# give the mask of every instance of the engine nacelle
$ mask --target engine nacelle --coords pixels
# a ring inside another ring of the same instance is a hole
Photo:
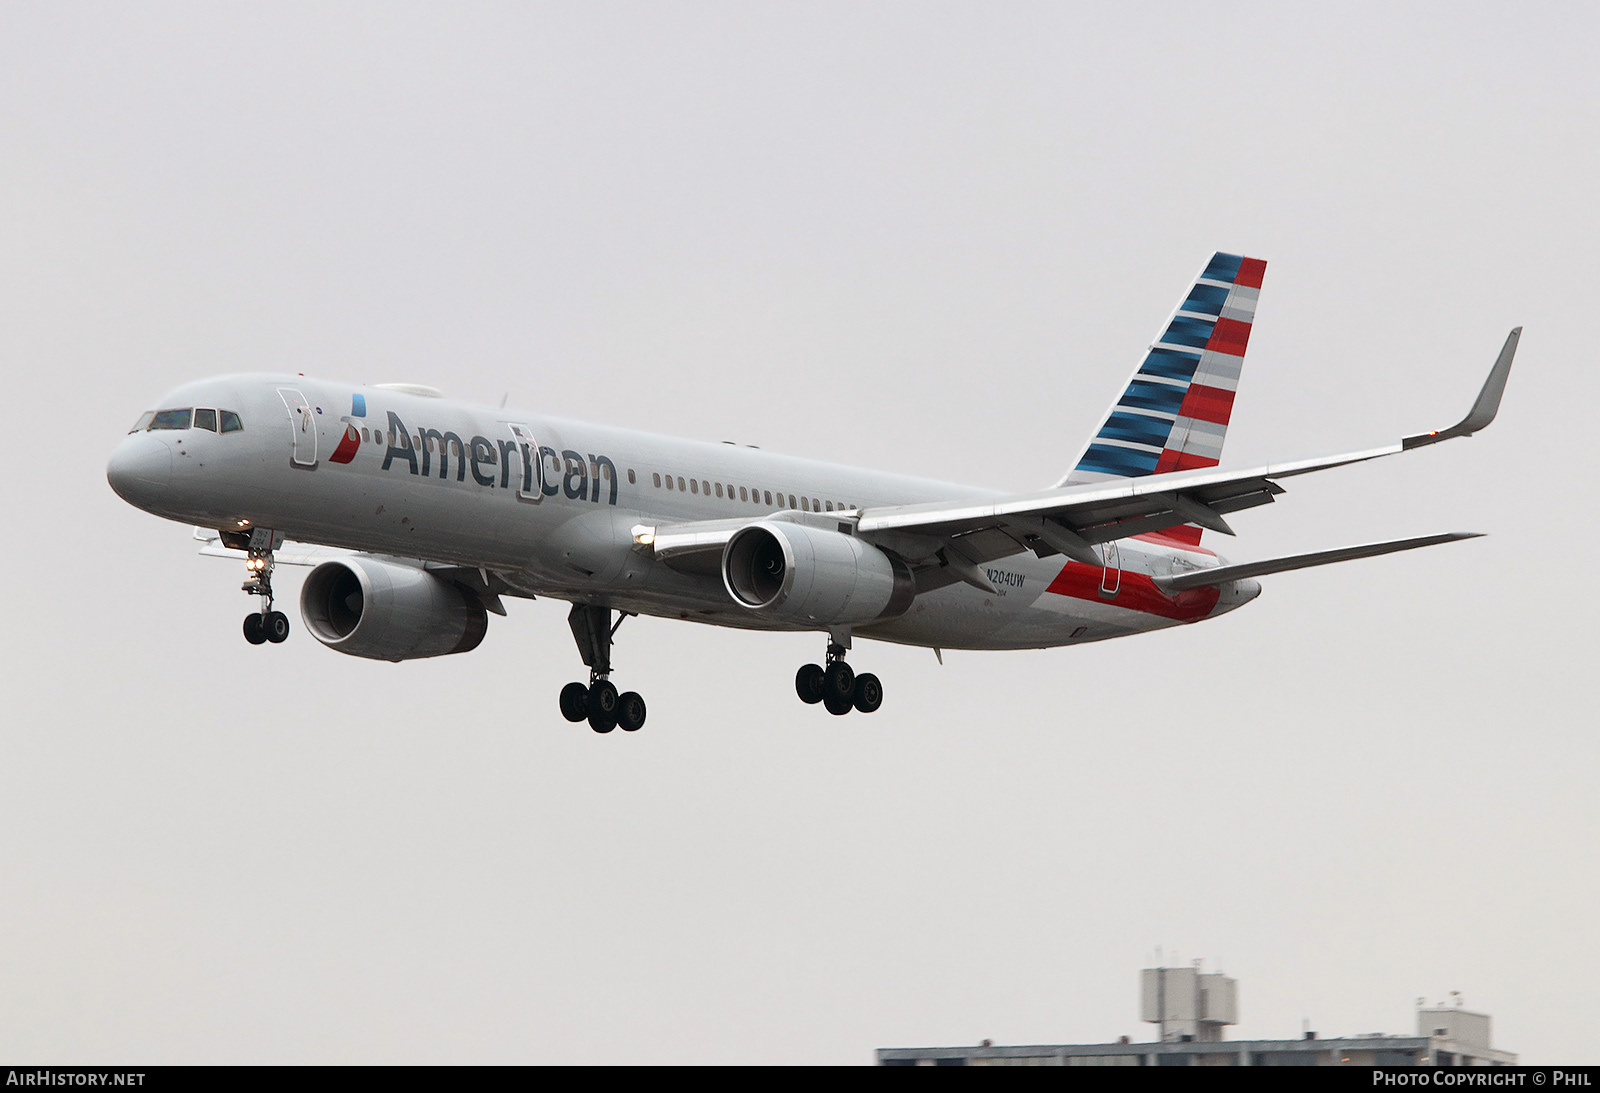
[[[487,630],[487,613],[475,595],[420,568],[396,564],[358,555],[324,562],[313,569],[304,582],[300,598],[302,619],[310,633],[325,646],[346,654],[394,662],[470,651],[478,646]]]
[[[901,615],[909,608],[916,591],[910,568],[868,543],[847,534],[785,521],[760,521],[741,529],[731,537],[723,553],[722,572],[726,589],[742,606],[781,619],[823,625],[864,624]]]

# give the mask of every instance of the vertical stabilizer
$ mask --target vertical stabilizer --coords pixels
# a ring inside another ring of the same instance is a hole
[[[1057,485],[1078,485],[1216,465],[1220,458],[1265,269],[1265,261],[1220,252],[1215,254],[1173,313],[1074,466]],[[1188,525],[1164,533],[1197,543],[1200,529]]]

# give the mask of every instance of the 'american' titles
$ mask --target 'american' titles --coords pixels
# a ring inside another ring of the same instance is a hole
[[[387,411],[388,437],[382,469],[388,471],[395,462],[404,462],[413,476],[432,477],[434,455],[438,455],[437,478],[449,479],[451,443],[455,445],[455,480],[463,483],[469,470],[476,484],[492,489],[497,485],[493,470],[499,466],[498,488],[510,488],[515,467],[520,469],[520,492],[530,496],[536,488],[546,498],[563,494],[569,499],[600,503],[603,480],[609,480],[607,503],[615,507],[618,497],[617,467],[609,457],[592,453],[586,456],[569,448],[559,453],[549,446],[539,446],[536,456],[529,443],[508,439],[493,441],[479,434],[465,440],[456,432],[422,428],[416,435],[421,443],[420,454],[409,430],[395,412]]]

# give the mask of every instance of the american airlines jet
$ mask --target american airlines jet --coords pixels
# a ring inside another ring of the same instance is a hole
[[[611,683],[613,635],[628,615],[646,614],[749,629],[813,631],[826,636],[825,657],[796,673],[798,697],[837,714],[877,711],[884,697],[881,681],[846,662],[855,636],[939,649],[1020,649],[1074,645],[1211,619],[1255,599],[1262,575],[1469,538],[1445,533],[1231,565],[1201,544],[1203,530],[1232,536],[1227,514],[1275,501],[1284,479],[1472,434],[1494,420],[1521,331],[1512,330],[1469,414],[1455,426],[1367,450],[1230,472],[1218,468],[1265,267],[1264,261],[1218,252],[1195,280],[1070,470],[1049,489],[1012,494],[774,454],[750,447],[693,441],[447,399],[434,389],[407,384],[355,385],[286,374],[230,375],[180,386],[142,416],[108,461],[108,482],[131,505],[196,527],[203,553],[244,558],[244,591],[260,599],[242,627],[249,643],[283,642],[291,624],[273,605],[274,564],[311,564],[300,595],[301,618],[315,639],[341,653],[395,662],[474,650],[506,597],[562,599],[589,681],[568,683],[559,696],[561,713],[602,733],[643,726],[645,701]]]

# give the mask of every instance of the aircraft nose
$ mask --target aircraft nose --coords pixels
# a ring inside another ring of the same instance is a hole
[[[107,480],[114,491],[125,500],[138,507],[145,508],[162,494],[168,485],[172,475],[172,451],[165,442],[145,434],[135,434],[125,438],[112,453],[107,466]]]

